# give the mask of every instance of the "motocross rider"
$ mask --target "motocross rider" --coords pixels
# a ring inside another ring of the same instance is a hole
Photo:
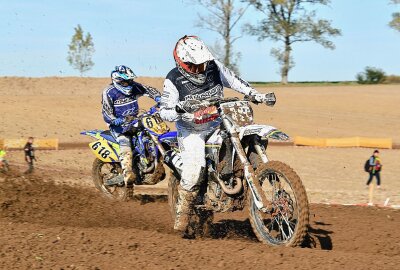
[[[109,126],[111,132],[119,144],[120,148],[120,160],[125,183],[126,186],[132,188],[135,177],[132,168],[132,155],[131,144],[132,134],[123,133],[123,126],[127,121],[127,117],[133,116],[133,117],[137,116],[139,108],[138,108],[137,98],[144,95],[150,97],[159,103],[161,98],[158,90],[150,86],[143,85],[135,81],[136,76],[132,70],[128,67],[123,65],[118,65],[111,73],[111,77],[112,83],[103,90],[102,99],[102,112],[104,120]]]
[[[223,87],[228,87],[238,92],[249,96],[254,103],[260,103],[265,101],[267,96],[269,101],[268,105],[272,105],[276,102],[274,93],[260,94],[245,81],[237,76],[214,57],[202,40],[195,36],[184,36],[177,42],[173,52],[173,56],[177,66],[169,72],[164,82],[163,93],[161,98],[160,115],[166,121],[176,122],[178,133],[178,141],[183,164],[181,179],[178,191],[174,229],[181,232],[185,237],[194,200],[197,196],[199,185],[203,177],[205,166],[205,142],[212,133],[217,129],[221,122],[216,109],[211,107],[193,114],[185,111],[185,100],[202,100],[212,97],[223,98]]]

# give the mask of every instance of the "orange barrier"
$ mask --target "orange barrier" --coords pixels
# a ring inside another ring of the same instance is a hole
[[[375,148],[379,148],[392,149],[393,143],[391,138],[373,138],[359,137],[337,138],[315,138],[295,136],[294,141],[294,145],[305,146],[328,147],[360,147]]]
[[[294,139],[294,145],[309,146],[326,147],[326,139],[320,138],[313,138],[296,136]]]
[[[54,150],[58,150],[59,143],[59,139],[36,139],[35,137],[33,145],[35,148],[42,149]],[[26,137],[23,139],[4,139],[0,140],[0,144],[3,143],[3,146],[8,149],[23,149],[27,141]]]
[[[361,137],[360,140],[360,147],[377,148],[383,148],[392,149],[393,147],[393,142],[391,138],[365,138]]]
[[[350,137],[348,138],[327,138],[326,141],[326,146],[329,147],[359,147],[359,137]]]

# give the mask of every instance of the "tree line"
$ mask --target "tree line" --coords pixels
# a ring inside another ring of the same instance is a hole
[[[289,71],[296,65],[293,58],[293,45],[297,43],[314,42],[328,49],[335,49],[335,44],[329,39],[341,35],[341,30],[332,26],[332,22],[317,16],[316,7],[321,6],[328,6],[331,1],[327,0],[189,0],[194,4],[203,7],[206,13],[198,13],[196,26],[205,29],[215,32],[221,37],[211,48],[223,64],[239,74],[239,61],[242,54],[234,50],[234,43],[245,34],[257,37],[259,41],[268,40],[275,42],[278,46],[271,49],[271,54],[276,60],[280,66],[281,83],[288,84]],[[81,75],[90,70],[93,66],[92,56],[95,50],[92,38],[89,32],[85,35],[80,25],[78,25],[70,43],[67,59],[71,66],[79,71]],[[236,29],[240,27],[240,22],[251,7],[264,17],[256,23],[242,25],[238,35],[234,35]],[[400,32],[400,12],[394,12],[388,26]],[[392,5],[400,4],[400,0],[389,0]]]

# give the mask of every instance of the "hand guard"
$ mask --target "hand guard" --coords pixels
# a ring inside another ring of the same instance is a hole
[[[272,92],[265,94],[264,103],[265,101],[266,105],[271,106],[271,107],[275,105],[276,101],[276,97],[274,93],[275,92]]]

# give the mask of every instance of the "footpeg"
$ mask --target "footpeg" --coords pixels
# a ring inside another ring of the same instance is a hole
[[[106,186],[121,185],[123,186],[124,184],[124,179],[123,175],[119,175],[117,176],[105,181],[105,184]]]

